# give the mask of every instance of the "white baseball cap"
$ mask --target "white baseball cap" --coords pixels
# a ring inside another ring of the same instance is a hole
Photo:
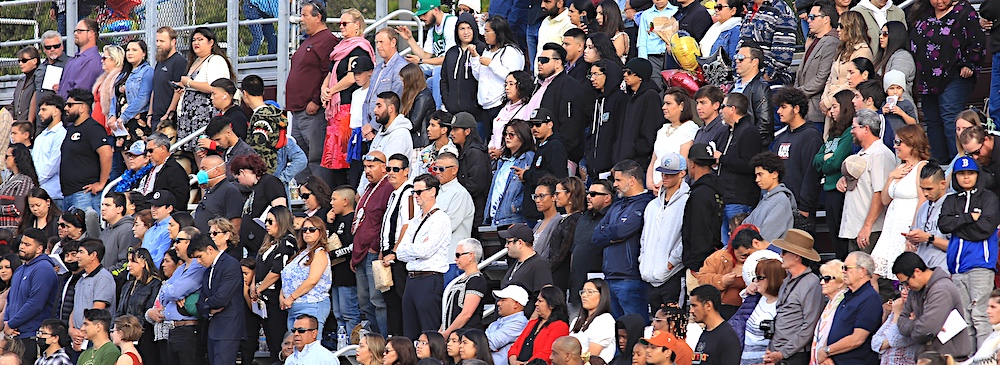
[[[528,301],[528,294],[526,290],[521,287],[517,285],[509,285],[501,290],[494,290],[493,295],[498,299],[511,299],[515,301],[523,306],[526,306]]]

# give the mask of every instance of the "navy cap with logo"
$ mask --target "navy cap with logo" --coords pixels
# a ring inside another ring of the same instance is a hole
[[[150,202],[151,206],[162,207],[171,206],[172,208],[175,204],[175,200],[173,194],[165,190],[158,190],[153,193]]]
[[[711,146],[712,145],[701,143],[691,145],[688,154],[688,158],[695,161],[716,161],[715,154],[716,150]]]
[[[474,116],[467,112],[459,112],[454,115],[452,119],[445,124],[446,125],[455,128],[473,129],[477,127],[477,124]]]
[[[545,108],[539,108],[531,112],[530,118],[526,121],[531,122],[546,122],[553,121],[553,113],[549,110]]]
[[[373,61],[369,57],[365,56],[361,56],[353,59],[349,66],[349,70],[354,73],[366,72],[374,69]]]

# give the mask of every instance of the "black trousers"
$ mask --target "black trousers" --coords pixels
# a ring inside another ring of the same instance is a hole
[[[36,360],[38,354],[37,341],[35,337],[28,337],[24,338],[18,338],[24,346],[24,352],[21,357],[22,363],[25,364],[33,364]]]
[[[685,302],[684,297],[685,294],[682,289],[682,279],[684,276],[684,271],[677,273],[664,283],[657,287],[651,285],[647,292],[647,297],[653,315],[657,310],[667,303],[679,304],[682,308]]]
[[[441,315],[443,288],[443,274],[432,274],[425,276],[408,278],[407,287],[403,297],[403,307],[404,335],[409,338],[418,338],[423,331],[437,331],[441,324]]]
[[[808,365],[810,360],[810,355],[808,351],[804,351],[802,352],[796,353],[792,355],[788,358],[781,361],[780,364],[783,365]]]
[[[146,324],[148,325],[143,326],[143,332],[138,344],[137,349],[143,356],[143,365],[161,365],[160,347],[153,341],[154,338],[152,325]]]
[[[278,355],[281,350],[281,344],[285,333],[288,329],[287,318],[287,311],[280,309],[278,294],[274,294],[265,301],[268,317],[267,319],[262,320],[263,327],[270,356],[269,364],[278,361]]]
[[[201,336],[198,326],[180,326],[170,330],[168,339],[169,349],[169,364],[200,365],[204,365],[204,352],[199,351],[199,344]]]
[[[243,359],[243,363],[250,364],[254,358],[256,352],[258,348],[259,332],[263,320],[249,309],[244,312],[245,316],[246,330],[245,339],[241,342],[239,350]],[[277,351],[269,349],[272,352],[279,352],[280,348]]]

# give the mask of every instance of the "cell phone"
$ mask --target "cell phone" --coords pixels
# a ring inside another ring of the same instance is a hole
[[[183,89],[183,86],[182,86],[177,83],[171,83],[171,84],[174,89]]]
[[[585,15],[581,15],[580,20],[581,24],[588,24],[589,22],[589,20],[587,16]]]

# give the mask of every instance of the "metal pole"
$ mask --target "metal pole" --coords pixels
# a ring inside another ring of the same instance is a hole
[[[158,14],[158,0],[146,0],[146,42],[153,46],[153,52],[147,52],[148,63],[154,66],[156,57],[155,46],[156,31],[159,27]]]
[[[381,19],[385,17],[388,13],[388,0],[376,0],[376,19]]]
[[[66,0],[66,25],[65,27],[67,34],[65,34],[66,38],[66,52],[67,56],[76,54],[77,48],[74,41],[75,40],[74,31],[79,18],[78,13],[78,0]]]
[[[290,35],[290,9],[288,1],[278,1],[278,29],[277,34],[278,38],[277,57],[277,71],[276,80],[277,88],[276,101],[285,106],[286,81],[286,77],[288,73],[290,58],[289,59]]]
[[[239,69],[238,61],[239,51],[239,24],[240,10],[239,0],[227,0],[227,54],[235,70]]]

